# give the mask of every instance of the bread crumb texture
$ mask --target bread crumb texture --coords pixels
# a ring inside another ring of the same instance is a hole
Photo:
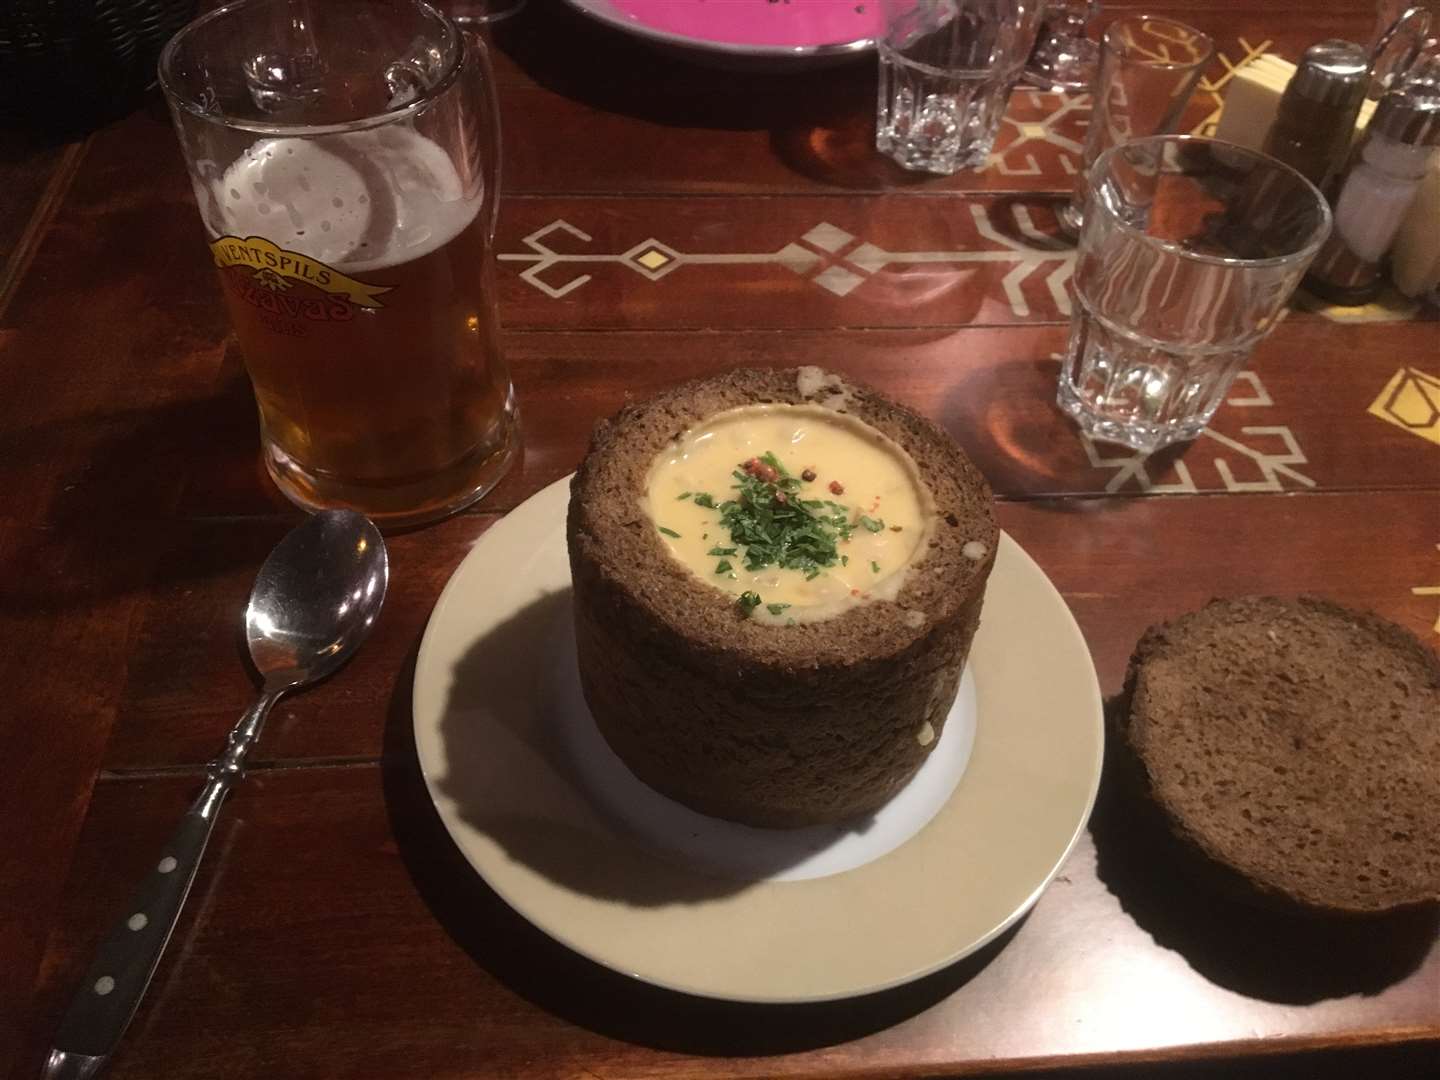
[[[1406,630],[1370,614],[1355,612],[1317,598],[1251,597],[1214,601],[1201,610],[1146,632],[1132,658],[1126,685],[1128,709],[1120,720],[1121,733],[1140,764],[1150,793],[1179,836],[1265,893],[1326,913],[1375,913],[1440,901],[1440,659]]]

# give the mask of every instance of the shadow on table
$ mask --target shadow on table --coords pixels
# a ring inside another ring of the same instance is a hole
[[[852,68],[848,79],[813,96],[811,109],[806,115],[790,117],[771,125],[770,145],[777,158],[793,171],[816,182],[844,189],[883,190],[942,183],[946,177],[906,169],[876,149],[876,91],[873,57],[867,54],[864,75]]]
[[[496,46],[543,88],[591,107],[668,126],[731,131],[769,131],[772,150],[792,170],[818,182],[839,187],[876,189],[925,183],[936,178],[905,170],[874,151],[875,61],[871,52],[827,66],[783,70],[746,66],[727,68],[725,58],[654,44],[595,22],[555,0],[533,0],[520,17],[500,23],[492,31]]]
[[[1083,440],[1074,422],[1055,403],[1055,389],[1060,373],[1060,360],[1048,354],[973,367],[950,388],[940,415],[957,418],[950,428],[985,475],[996,479],[997,485],[1024,493],[1033,507],[1068,514],[1085,514],[1125,508],[1130,500],[1106,498],[1105,485],[1116,473],[1098,470],[1085,453]],[[1170,445],[1145,459],[1146,474],[1155,482],[1164,482],[1194,442]],[[1094,451],[1105,461],[1122,462],[1134,455],[1127,448],[1108,444],[1094,444]],[[1132,479],[1123,488],[1127,494],[1140,494]],[[1074,498],[1086,492],[1097,498]]]
[[[1013,937],[1017,926],[976,954],[940,972],[891,991],[830,1003],[798,1005],[753,1005],[718,1001],[665,990],[604,968],[556,942],[516,913],[480,878],[449,837],[430,800],[417,762],[410,701],[418,645],[414,648],[392,695],[387,722],[383,763],[387,810],[400,853],[419,895],[452,939],[490,974],[537,1007],[606,1036],[659,1049],[701,1055],[762,1055],[794,1052],[846,1042],[896,1024],[943,1000],[981,971]],[[537,633],[554,624],[555,610],[543,603],[517,615]],[[613,887],[613,867],[605,870],[600,887]],[[649,902],[656,898],[627,896],[622,888],[618,894],[632,902]],[[510,668],[524,667],[511,654],[504,659]],[[543,869],[575,875],[574,867]],[[578,884],[585,886],[590,872],[583,872]],[[471,745],[467,750],[482,753],[485,747]]]
[[[705,55],[644,40],[589,19],[557,0],[532,0],[520,17],[498,23],[492,30],[493,43],[541,87],[591,107],[660,124],[718,130],[762,130],[809,113],[812,107],[799,99],[805,78],[834,78],[837,86],[853,80],[854,64],[822,71],[729,70],[705,61]]]
[[[12,495],[30,502],[25,512],[37,522],[7,559],[9,572],[0,578],[0,605],[13,610],[51,611],[128,593],[139,588],[211,576],[265,555],[267,547],[253,543],[219,544],[202,560],[157,557],[172,550],[177,535],[169,523],[199,479],[211,489],[229,489],[236,498],[277,519],[276,539],[300,515],[265,479],[259,459],[254,400],[244,372],[235,367],[211,394],[142,408],[123,408],[60,419],[0,435],[0,456],[8,473],[32,482]],[[57,476],[57,463],[65,463],[69,471]]]
[[[1090,826],[1097,850],[1097,873],[1130,916],[1162,946],[1178,952],[1199,974],[1237,993],[1278,1003],[1305,1004],[1357,994],[1375,995],[1417,971],[1436,942],[1440,913],[1432,909],[1368,918],[1327,918],[1238,900],[1213,878],[1216,872],[1182,849],[1153,803],[1139,793],[1133,766],[1114,737],[1108,739],[1103,780]],[[1118,703],[1111,701],[1106,708],[1112,714]]]

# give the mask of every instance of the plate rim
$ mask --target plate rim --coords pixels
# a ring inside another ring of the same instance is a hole
[[[1021,902],[980,936],[923,966],[889,978],[820,993],[749,994],[709,989],[645,973],[601,954],[562,927],[538,920],[526,908],[524,901],[485,871],[458,831],[466,825],[451,808],[422,749],[421,676],[442,622],[442,615],[459,590],[466,566],[483,556],[484,539],[508,524],[507,531],[530,527],[533,516],[542,522],[554,513],[545,505],[569,489],[573,471],[531,495],[479,536],[449,576],[432,609],[418,649],[411,690],[412,732],[416,742],[416,755],[428,796],[449,838],[474,872],[516,913],[552,939],[590,961],[612,971],[662,989],[713,1000],[751,1004],[806,1004],[838,1001],[891,990],[939,972],[985,948],[1024,918],[1060,873],[1086,829],[1098,795],[1105,744],[1103,698],[1090,649],[1068,605],[1038,563],[1003,529],[999,544],[1037,576],[1052,595],[1057,616],[1063,616],[1062,626],[1082,651],[1088,666],[1086,685],[1093,707],[1090,728],[1094,737],[1092,765],[1081,810],[1058,856]],[[863,866],[815,881],[842,879],[865,870]],[[810,882],[778,882],[775,887],[803,886]],[[916,842],[925,829],[895,850],[899,851]],[[563,513],[557,523],[563,527]]]
[[[609,0],[564,0],[570,8],[603,25],[668,46],[696,49],[731,56],[758,59],[796,59],[833,58],[862,55],[875,49],[876,39],[869,37],[854,39],[850,41],[803,46],[763,45],[716,41],[659,29],[621,16],[610,7]]]

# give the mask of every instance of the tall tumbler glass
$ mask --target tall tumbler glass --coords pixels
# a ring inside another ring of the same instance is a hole
[[[879,76],[876,147],[908,169],[947,174],[986,163],[1010,94],[1033,46],[1043,0],[883,0],[884,30],[878,40]]]
[[[306,509],[349,506],[391,527],[438,518],[482,496],[506,471],[518,442],[518,420],[508,370],[498,344],[492,249],[498,192],[499,138],[494,85],[483,45],[421,0],[242,0],[201,17],[177,34],[161,55],[161,76],[234,328],[258,400],[264,461],[281,492]]]
[[[1213,43],[1207,34],[1169,18],[1142,14],[1121,16],[1110,23],[1102,36],[1098,72],[1093,89],[1093,105],[1080,169],[1070,203],[1059,212],[1060,224],[1073,235],[1080,231],[1087,194],[1087,175],[1102,152],[1129,139],[1174,132],[1206,65],[1213,55]]]
[[[1256,345],[1280,319],[1287,302],[1330,229],[1331,213],[1321,193],[1296,171],[1270,157],[1220,141],[1188,136],[1159,136],[1128,142],[1105,152],[1095,164],[1074,277],[1075,311],[1056,401],[1091,438],[1122,443],[1144,453],[1200,434]]]

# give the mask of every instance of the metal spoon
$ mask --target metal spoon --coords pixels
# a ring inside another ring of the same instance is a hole
[[[381,534],[366,517],[351,511],[324,511],[292,530],[273,550],[258,573],[245,614],[249,652],[263,681],[260,697],[230,732],[226,750],[207,767],[208,781],[99,951],[62,1023],[43,1073],[44,1080],[81,1080],[96,1075],[115,1048],[143,996],[180,913],[224,797],[244,773],[244,758],[257,740],[267,714],[282,695],[315,682],[337,670],[364,641],[382,606],[388,581],[388,558]]]

